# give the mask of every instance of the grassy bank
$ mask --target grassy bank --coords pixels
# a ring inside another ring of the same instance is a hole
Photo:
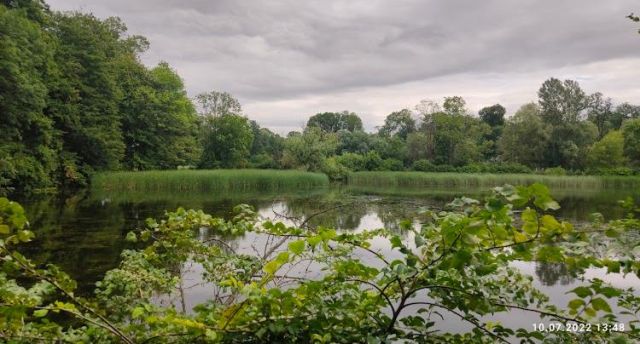
[[[311,189],[325,187],[329,184],[328,178],[325,174],[288,170],[260,170],[243,169],[239,170],[176,170],[133,172],[111,172],[96,174],[92,180],[92,188],[96,190],[111,191],[161,192],[198,192],[221,191],[265,191]]]
[[[415,187],[446,188],[450,187],[463,188],[487,188],[506,184],[519,185],[525,185],[537,182],[542,183],[553,189],[586,189],[595,190],[636,188],[640,187],[640,177],[598,176],[554,176],[530,174],[472,174],[450,173],[402,172],[357,172],[349,175],[347,183],[351,186],[382,187]]]

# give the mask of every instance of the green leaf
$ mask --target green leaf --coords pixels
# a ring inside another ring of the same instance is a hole
[[[288,245],[289,250],[293,253],[297,255],[298,255],[302,254],[304,250],[306,245],[304,240],[298,240],[296,241],[290,242]]]
[[[578,297],[583,298],[587,297],[592,295],[592,292],[590,288],[583,286],[579,287],[578,287],[570,291],[572,293],[576,294]]]
[[[274,260],[269,262],[263,266],[263,271],[267,273],[272,275],[280,268],[281,264],[278,262]]]
[[[0,226],[0,234],[8,234],[10,233],[10,229],[8,225],[2,224]]]
[[[38,309],[33,312],[33,315],[40,318],[46,316],[48,314],[48,310],[46,309]]]
[[[315,248],[322,240],[322,238],[320,236],[316,235],[317,236],[312,236],[308,238],[307,237],[307,241],[312,248]]]
[[[600,298],[596,298],[591,301],[591,304],[594,309],[594,310],[599,311],[599,310],[604,311],[608,313],[611,313],[612,311],[609,305],[604,299]]]
[[[137,237],[136,233],[135,233],[131,231],[127,233],[125,240],[129,242],[133,242],[133,243],[137,242]]]
[[[143,307],[137,306],[139,307],[135,307],[132,312],[132,318],[138,318],[142,316],[144,314],[145,310]]]
[[[583,306],[586,303],[581,299],[573,299],[568,303],[568,307],[571,309],[575,310]]]
[[[392,248],[403,247],[402,241],[400,237],[398,236],[393,236],[390,240],[392,247]]]

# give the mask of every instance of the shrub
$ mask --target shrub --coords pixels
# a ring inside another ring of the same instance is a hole
[[[364,156],[359,154],[353,153],[345,153],[336,157],[336,161],[343,166],[350,170],[355,172],[362,171],[366,170],[366,160]]]
[[[404,170],[404,165],[401,160],[390,158],[382,161],[381,165],[379,166],[379,170],[384,171],[400,171]]]
[[[415,171],[427,172],[431,172],[435,171],[436,166],[428,160],[424,159],[421,159],[414,162],[411,169]]]
[[[547,168],[544,170],[544,174],[547,175],[562,176],[567,175],[567,171],[563,168],[559,166],[555,167]]]

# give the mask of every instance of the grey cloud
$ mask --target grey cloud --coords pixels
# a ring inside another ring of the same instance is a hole
[[[631,11],[640,11],[637,1],[565,0],[546,1],[472,0],[425,1],[417,0],[334,0],[312,1],[284,0],[280,1],[200,0],[185,1],[171,0],[93,0],[50,0],[53,9],[94,11],[98,16],[116,15],[124,18],[132,33],[146,35],[153,45],[143,59],[150,64],[164,59],[174,66],[184,78],[191,94],[212,89],[226,90],[238,96],[243,102],[256,103],[369,88],[384,87],[462,74],[511,73],[527,73],[610,60],[636,57],[640,40],[632,24],[623,18]]]

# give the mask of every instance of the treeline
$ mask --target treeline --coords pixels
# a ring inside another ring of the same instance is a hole
[[[200,153],[197,145],[198,117],[179,76],[164,62],[150,69],[143,65],[137,56],[149,46],[143,37],[126,35],[126,26],[117,18],[99,19],[89,14],[52,12],[43,2],[35,0],[3,0],[0,5],[0,146],[0,188],[29,191],[36,189],[86,185],[89,174],[98,170],[174,168],[179,165],[188,164],[198,158]]]
[[[366,133],[358,115],[349,111],[320,113],[311,117],[302,132],[292,132],[283,138],[243,116],[240,103],[230,94],[215,91],[199,95],[193,102],[187,95],[182,80],[166,62],[149,69],[140,62],[139,55],[149,47],[144,37],[128,35],[124,24],[117,18],[99,19],[90,14],[54,12],[39,0],[0,0],[0,159],[0,190],[29,191],[51,188],[81,187],[87,184],[92,172],[110,170],[144,170],[190,168],[291,168],[325,172],[335,179],[343,178],[350,171],[399,170],[477,172],[529,172],[537,170],[553,173],[633,174],[640,161],[640,106],[628,104],[614,105],[599,92],[588,96],[575,81],[550,79],[540,87],[538,103],[526,104],[507,120],[504,107],[498,104],[482,109],[477,116],[468,111],[462,97],[446,97],[442,104],[424,100],[414,108],[391,113],[375,133]]]

